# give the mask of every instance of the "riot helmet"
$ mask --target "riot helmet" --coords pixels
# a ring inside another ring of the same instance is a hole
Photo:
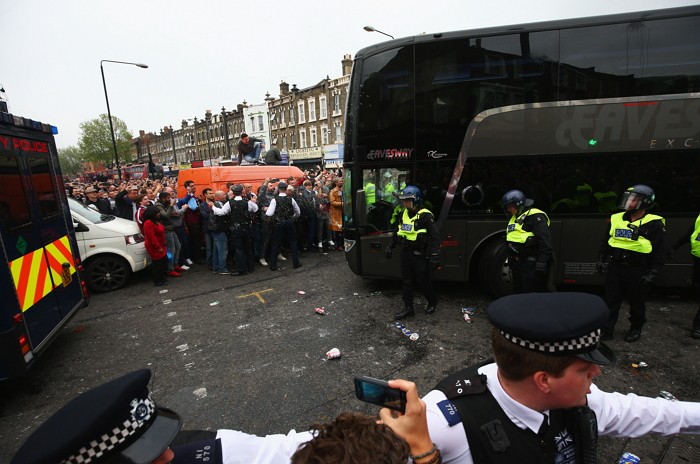
[[[232,186],[231,189],[234,194],[240,194],[242,193],[244,189],[242,184],[236,184]]]
[[[416,204],[421,202],[423,198],[421,190],[417,186],[413,185],[409,185],[399,192],[398,197],[401,200],[412,200]]]
[[[638,184],[627,189],[622,195],[619,205],[620,208],[626,211],[645,210],[649,209],[654,205],[655,195],[654,191],[648,185]]]
[[[522,191],[518,190],[511,190],[506,192],[501,199],[500,204],[503,208],[505,212],[509,214],[506,208],[510,205],[513,205],[516,209],[518,213],[522,212],[524,208],[532,206],[535,202],[531,199],[528,199]]]

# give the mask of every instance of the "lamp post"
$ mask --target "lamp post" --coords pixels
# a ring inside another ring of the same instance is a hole
[[[206,124],[207,144],[207,148],[208,156],[211,166],[211,133],[210,124],[212,115],[210,111],[208,109],[205,115]]]
[[[225,149],[226,157],[230,159],[231,159],[230,147],[229,144],[229,138],[226,117],[226,111],[224,106],[221,107],[222,114],[223,126],[225,142]]]
[[[178,163],[177,159],[175,143],[172,125],[169,126],[170,132],[172,145],[173,151],[173,164],[177,165]]]
[[[395,38],[391,35],[381,31],[371,26],[364,26],[364,30],[368,32],[377,32],[381,34],[385,35],[391,38],[392,39],[394,39]]]
[[[197,140],[197,126],[198,120],[196,116],[193,118],[194,134],[194,159],[202,159],[197,157],[198,153]]]
[[[107,107],[111,135],[115,158],[115,162],[118,173],[118,177],[121,182],[121,178],[122,180],[121,170],[119,165],[119,161],[117,148],[113,125],[109,103],[107,90],[103,67],[102,63],[107,62],[112,63],[132,65],[145,69],[148,68],[148,65],[137,63],[119,61],[107,60],[101,60],[100,63],[101,73]]]

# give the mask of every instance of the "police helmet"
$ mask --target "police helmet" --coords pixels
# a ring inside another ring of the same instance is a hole
[[[623,194],[620,201],[619,207],[625,211],[644,210],[651,208],[654,204],[655,196],[653,189],[646,185],[638,184],[627,189]]]
[[[518,212],[522,211],[526,207],[531,207],[534,203],[533,199],[528,199],[522,191],[518,190],[511,190],[506,192],[501,199],[500,204],[504,209],[504,211],[507,206],[512,205],[516,208]]]
[[[238,194],[242,193],[244,189],[242,184],[236,184],[231,187],[232,192]]]
[[[413,185],[406,186],[398,195],[399,200],[411,200],[415,203],[421,202],[423,198],[421,190],[417,186]]]

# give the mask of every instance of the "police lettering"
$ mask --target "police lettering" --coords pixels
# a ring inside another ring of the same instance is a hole
[[[403,148],[399,149],[393,148],[395,149],[385,149],[371,150],[367,155],[367,160],[379,160],[384,159],[388,160],[393,159],[410,159],[412,153],[414,149],[412,148]]]
[[[614,236],[618,238],[623,238],[632,239],[633,231],[628,229],[615,229],[615,234]]]
[[[24,139],[12,138],[12,148],[16,150],[20,150],[41,153],[48,153],[48,144],[44,142],[35,141],[29,140]],[[2,143],[7,149],[7,143],[6,139]]]
[[[6,150],[8,147],[8,142],[9,142],[8,138],[0,136],[0,142]]]

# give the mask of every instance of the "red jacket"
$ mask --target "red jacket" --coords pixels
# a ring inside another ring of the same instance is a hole
[[[145,246],[151,259],[155,260],[164,258],[167,254],[166,249],[166,242],[163,224],[148,219],[144,224],[144,230]]]

